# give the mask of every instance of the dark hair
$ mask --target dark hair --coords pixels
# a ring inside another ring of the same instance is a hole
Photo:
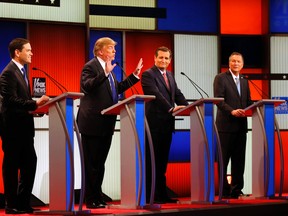
[[[159,51],[168,52],[170,53],[170,58],[172,58],[172,51],[168,48],[164,46],[160,46],[162,47],[157,48],[155,52],[155,55],[157,58],[158,54]]]
[[[22,38],[17,38],[13,39],[9,44],[9,47],[8,48],[11,58],[14,58],[15,56],[15,50],[19,49],[17,50],[22,51],[24,45],[28,43],[30,43],[30,41],[26,39]]]

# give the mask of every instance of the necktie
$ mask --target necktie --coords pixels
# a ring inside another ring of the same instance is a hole
[[[118,102],[118,98],[116,90],[114,81],[111,72],[108,77],[109,80],[112,93],[113,102],[116,103]]]
[[[237,88],[239,95],[241,95],[240,86],[240,82],[239,77],[236,77],[235,80]]]
[[[168,79],[166,74],[166,70],[165,72],[164,70],[163,75],[167,88],[170,90],[170,87]]]
[[[28,87],[28,80],[27,73],[24,67],[20,70],[24,73],[23,74],[24,78],[27,85]]]

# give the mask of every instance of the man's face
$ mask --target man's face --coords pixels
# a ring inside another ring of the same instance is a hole
[[[32,49],[30,43],[26,43],[28,44],[23,45],[23,49],[21,51],[17,49],[16,51],[15,49],[15,55],[17,59],[22,65],[31,63],[32,59],[32,54],[33,56]]]
[[[238,55],[232,55],[230,58],[229,63],[229,67],[234,74],[239,74],[244,65],[243,62],[242,56]]]
[[[116,49],[115,51],[115,45],[105,45],[100,51],[100,53],[99,51],[101,57],[105,62],[108,61],[113,61],[115,58]]]
[[[166,70],[166,69],[169,65],[171,61],[170,52],[164,52],[159,50],[158,53],[158,57],[154,56],[154,60],[156,67],[157,67],[161,70]]]

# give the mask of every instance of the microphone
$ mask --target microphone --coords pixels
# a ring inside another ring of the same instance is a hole
[[[68,92],[68,90],[60,83],[52,77],[46,72],[38,68],[34,67],[33,66],[32,70],[36,70],[40,71],[46,75],[55,85],[63,94],[64,92],[65,91]],[[64,91],[62,90],[64,89]]]
[[[201,96],[202,99],[203,97],[203,96],[201,92],[200,93],[199,89],[208,97],[210,96],[198,85],[187,76],[184,72],[180,72],[180,74],[185,76],[190,82]]]
[[[137,89],[136,89],[134,85],[129,78],[128,78],[126,73],[123,68],[119,63],[120,62],[115,62],[117,66],[119,66],[123,74],[125,79],[127,79],[127,81],[130,87],[133,87],[131,89],[133,96],[134,94],[134,89],[138,95],[139,93]]]
[[[248,75],[241,75],[241,79],[245,79],[249,81],[247,82],[250,82],[253,86],[259,95],[262,97],[263,95],[267,97],[267,98],[271,98],[259,87],[251,80],[250,80]]]

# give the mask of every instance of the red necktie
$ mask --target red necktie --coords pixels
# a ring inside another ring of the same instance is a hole
[[[165,72],[164,70],[163,75],[167,88],[170,90],[170,87],[168,79],[166,74],[166,70]]]

